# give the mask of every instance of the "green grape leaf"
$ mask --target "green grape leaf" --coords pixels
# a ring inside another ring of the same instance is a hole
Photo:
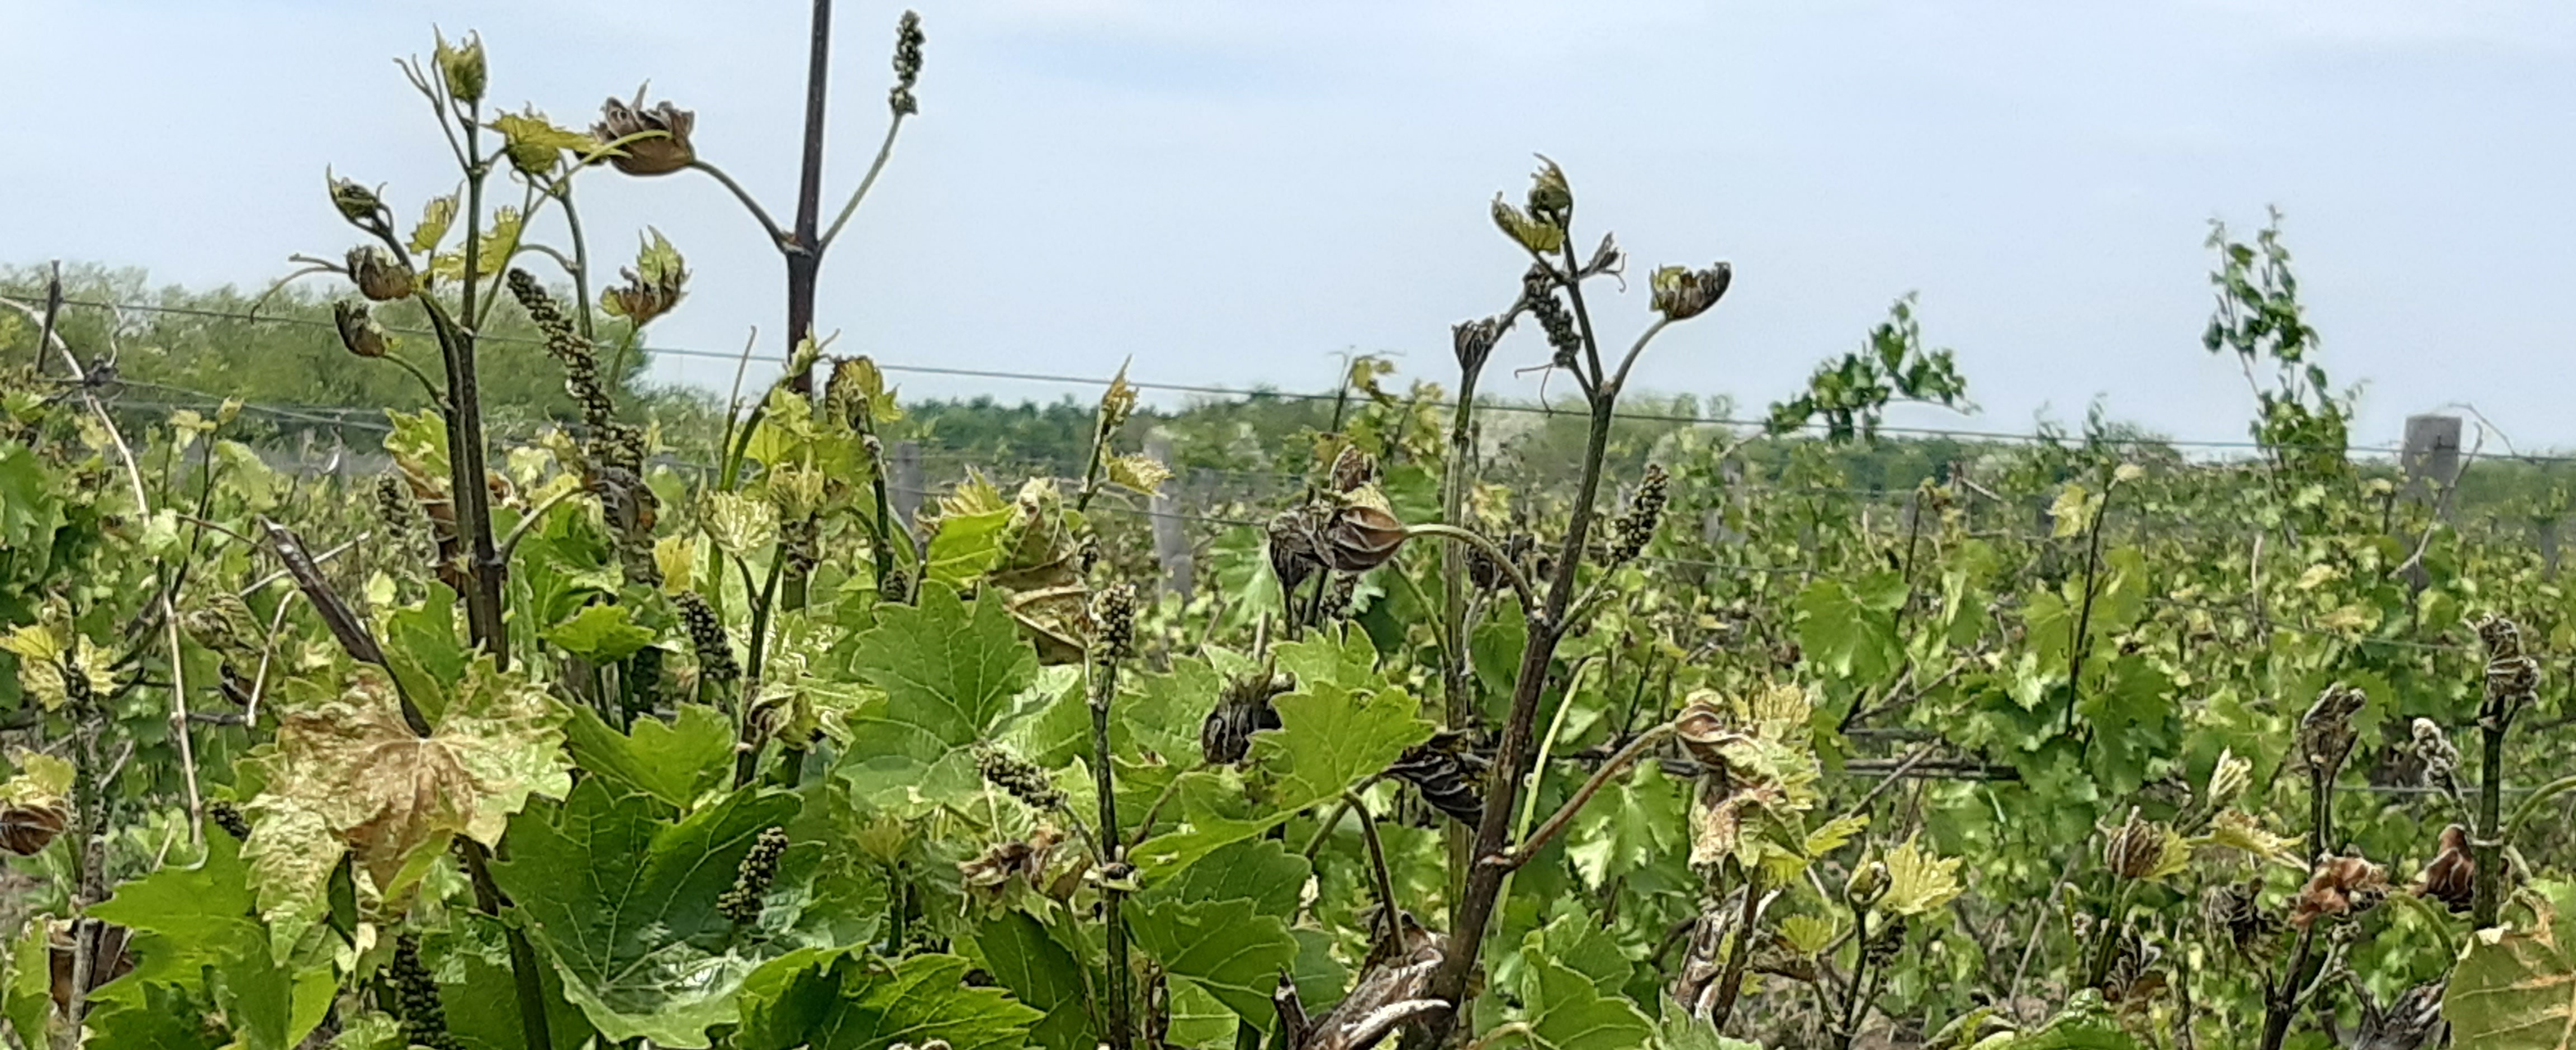
[[[244,808],[256,828],[245,850],[264,917],[272,923],[280,951],[288,949],[323,911],[323,887],[344,850],[351,851],[382,893],[396,894],[459,833],[492,846],[533,794],[560,798],[570,785],[559,728],[564,710],[519,672],[498,672],[488,657],[474,664],[426,738],[414,733],[404,719],[391,682],[378,668],[360,665],[342,696],[284,712],[275,739],[244,758],[265,786]]]
[[[775,930],[798,946],[828,946],[874,942],[884,922],[892,889],[887,868],[863,848],[850,848],[878,831],[842,790],[812,791],[796,822],[787,825],[791,841],[763,911],[762,932]]]
[[[1139,947],[1157,960],[1171,977],[1198,985],[1244,1019],[1268,1032],[1277,1023],[1271,996],[1282,972],[1298,959],[1299,946],[1279,916],[1262,914],[1253,900],[1237,899],[1138,908],[1131,921]]]
[[[630,607],[613,603],[598,603],[585,606],[574,616],[546,630],[543,635],[548,642],[595,663],[611,663],[622,660],[651,645],[657,638],[657,632],[634,623]]]
[[[964,979],[971,962],[958,956],[937,954],[914,955],[889,965],[836,950],[806,950],[784,956],[755,973],[742,992],[744,1023],[731,1044],[737,1050],[885,1050],[898,1044],[918,1046],[940,1039],[956,1050],[1018,1050],[1027,1045],[1029,1027],[1042,1016],[998,989],[967,986]]]
[[[736,729],[723,713],[705,705],[683,704],[669,723],[652,716],[637,716],[629,733],[618,733],[587,707],[577,708],[565,727],[568,749],[582,769],[667,802],[674,810],[687,811],[707,792],[721,785],[734,772]]]
[[[1267,781],[1262,804],[1246,813],[1229,802],[1225,774],[1203,770],[1182,774],[1179,805],[1186,827],[1146,840],[1131,854],[1154,880],[1168,878],[1222,846],[1256,837],[1306,808],[1336,798],[1361,781],[1378,773],[1412,746],[1428,739],[1434,727],[1415,716],[1420,703],[1398,687],[1358,693],[1314,674],[1300,677],[1300,688],[1273,701],[1283,726],[1253,734],[1249,762]]]
[[[1720,1035],[1711,1024],[1679,1010],[1672,1010],[1659,1027],[1656,1040],[1650,1045],[1657,1050],[1765,1050],[1760,1044]]]
[[[0,991],[0,1009],[15,1032],[22,1047],[43,1047],[52,1045],[49,1024],[53,1010],[50,988],[51,960],[47,917],[40,914],[29,917],[22,932],[11,946],[5,991]]]
[[[91,1034],[85,1045],[105,1047],[148,1047],[154,1050],[229,1050],[238,1044],[226,1038],[222,1028],[205,1023],[210,1005],[178,988],[156,984],[141,987],[133,1000],[102,1004],[84,1021]]]
[[[1131,749],[1174,763],[1195,763],[1200,753],[1199,729],[1221,690],[1224,679],[1209,659],[1197,656],[1176,657],[1166,673],[1121,677],[1122,685],[1137,678],[1133,693],[1123,693],[1114,713]],[[1088,751],[1088,703],[1077,688],[1071,693],[1068,707],[1079,709],[1081,727],[1080,748]]]
[[[1544,953],[1525,948],[1520,957],[1530,976],[1526,986],[1530,991],[1520,1020],[1528,1025],[1527,1042],[1544,1050],[1629,1050],[1650,1044],[1656,1027],[1633,1003],[1614,991],[1606,993],[1592,977],[1546,957]]]
[[[206,857],[194,867],[166,867],[119,887],[113,897],[88,909],[93,917],[129,928],[135,969],[128,977],[100,989],[94,997],[140,1011],[150,1007],[142,988],[168,986],[211,993],[240,1045],[251,1050],[287,1050],[318,1022],[337,985],[329,966],[301,975],[275,958],[268,929],[255,920],[257,901],[239,843],[226,834],[209,838]],[[220,978],[209,986],[207,974]]]
[[[1990,1047],[1984,1041],[1978,1044],[1979,1050],[2148,1050],[2147,1046],[2121,1028],[2113,1021],[2089,1017],[2062,1018],[2039,1032],[2009,1038]],[[2488,1045],[2459,1042],[2458,1046],[2477,1046],[2482,1050]]]
[[[944,513],[939,517],[925,555],[923,572],[926,581],[961,588],[968,586],[998,561],[1002,554],[1001,539],[1014,514],[1013,508],[1006,505],[1000,509],[968,514]]]
[[[732,949],[733,925],[715,906],[734,881],[738,865],[760,831],[792,822],[800,807],[796,797],[780,791],[737,792],[675,822],[657,799],[613,788],[604,778],[585,779],[560,805],[530,808],[511,821],[511,859],[492,866],[494,877],[529,919],[530,934],[564,977],[564,992],[611,1041],[642,1038],[670,1047],[708,1047],[707,1027],[738,1020],[735,994],[755,964]]]
[[[430,965],[440,982],[449,1030],[470,1050],[520,1050],[525,1044],[525,1030],[518,1007],[515,976],[511,970],[501,921],[477,914],[465,914],[447,933],[424,938],[423,956],[443,960]],[[541,967],[540,978],[547,1005],[547,1021],[556,1047],[581,1047],[588,1041],[592,1028],[580,1008],[564,995],[561,974],[554,966]]]
[[[1475,674],[1486,695],[1506,698],[1511,693],[1527,643],[1527,621],[1517,612],[1517,599],[1506,596],[1503,600],[1506,608],[1497,610],[1471,631],[1470,645]]]
[[[1796,599],[1799,644],[1806,659],[1829,669],[1842,678],[1868,682],[1886,677],[1902,655],[1894,621],[1894,611],[1904,598],[1904,587],[1893,573],[1877,573],[1848,586],[1840,580],[1824,579],[1809,585]]]
[[[2569,1050],[2576,1047],[2576,920],[2576,884],[2543,882],[2536,920],[2528,930],[2510,924],[2475,932],[2452,973],[2444,995],[2442,1014],[2451,1026],[2454,1045],[2489,1050]]]
[[[467,650],[459,638],[457,595],[443,583],[431,581],[421,603],[394,608],[384,616],[380,634],[387,659],[387,667],[405,695],[411,697],[426,717],[437,719],[450,701],[452,685],[464,679],[468,661]]]
[[[1664,775],[1647,762],[1605,786],[1600,797],[1579,812],[1567,837],[1566,856],[1587,884],[1596,887],[1687,850],[1688,782]]]
[[[2172,755],[2180,745],[2172,680],[2139,655],[2120,657],[2108,666],[2105,680],[2084,693],[2076,709],[2095,728],[2093,761],[2104,791],[2119,796],[2135,791],[2148,779],[2153,761]]]
[[[1306,858],[1277,839],[1255,839],[1227,845],[1208,854],[1206,862],[1185,868],[1177,875],[1154,886],[1136,899],[1150,907],[1164,901],[1186,903],[1238,900],[1250,900],[1261,914],[1288,915],[1296,909],[1313,868]]]
[[[1166,1045],[1174,1047],[1232,1047],[1241,1023],[1239,1016],[1221,1000],[1194,982],[1182,981],[1171,986],[1168,1008],[1169,1020]]]
[[[853,640],[853,666],[862,678],[885,691],[884,701],[860,707],[850,717],[853,742],[842,769],[864,796],[885,805],[907,798],[920,802],[951,801],[979,790],[967,747],[989,737],[1016,697],[1036,679],[1036,657],[998,596],[987,590],[970,604],[945,587],[927,587],[916,606],[882,605],[877,626]]]
[[[1301,688],[1317,685],[1333,685],[1349,691],[1380,687],[1384,682],[1375,670],[1377,651],[1364,633],[1352,630],[1320,631],[1300,640],[1279,643],[1273,647],[1279,669],[1293,676]]]
[[[1072,952],[1052,938],[1038,919],[1017,910],[1004,912],[980,924],[975,941],[986,969],[1021,1002],[1044,1013],[1029,1031],[1029,1041],[1052,1050],[1092,1050],[1100,1041],[1092,1026],[1084,971]]]
[[[1291,979],[1305,1003],[1338,1002],[1348,989],[1351,976],[1348,969],[1333,955],[1335,938],[1331,931],[1308,926],[1291,930],[1298,943],[1299,955],[1292,967]]]
[[[1560,904],[1556,918],[1524,938],[1522,955],[1544,958],[1583,975],[1606,993],[1614,993],[1628,981],[1633,972],[1633,964],[1621,949],[1615,936],[1600,927],[1597,916]],[[1540,995],[1544,989],[1531,989],[1530,996]]]

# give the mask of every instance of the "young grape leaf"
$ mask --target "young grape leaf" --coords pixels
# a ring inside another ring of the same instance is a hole
[[[736,729],[722,712],[704,705],[682,704],[670,723],[651,716],[638,716],[629,733],[618,733],[587,707],[577,708],[565,727],[568,748],[582,769],[667,802],[676,810],[685,811],[734,772]]]
[[[1885,855],[1888,877],[1888,888],[1879,903],[1880,908],[1890,914],[1902,916],[1918,915],[1945,906],[1965,889],[1956,875],[1963,858],[1941,858],[1910,837]]]
[[[113,694],[118,684],[111,658],[90,639],[67,624],[29,624],[16,626],[0,636],[0,650],[18,657],[18,681],[25,694],[36,697],[46,710],[55,710],[67,702],[66,670],[82,675],[92,696]]]
[[[391,682],[379,668],[360,665],[342,696],[284,712],[275,739],[244,759],[266,786],[245,808],[256,828],[245,851],[262,908],[282,952],[296,943],[324,908],[321,892],[344,849],[353,852],[384,894],[396,893],[458,833],[488,845],[497,844],[510,818],[533,794],[559,798],[569,786],[559,724],[564,710],[519,672],[497,672],[488,658],[473,665],[428,737],[415,734],[406,723]]]
[[[789,954],[761,968],[742,988],[743,1023],[730,1044],[737,1050],[885,1050],[898,1044],[918,1046],[942,1040],[955,1050],[1018,1050],[1027,1045],[1029,1027],[1042,1016],[998,989],[968,986],[964,979],[971,963],[962,957],[938,954],[917,955],[889,964],[840,950],[806,950]]]
[[[1139,493],[1152,494],[1175,475],[1160,461],[1144,455],[1118,455],[1110,457],[1105,465],[1107,478],[1111,482]]]
[[[1171,978],[1195,984],[1265,1032],[1276,1026],[1276,1014],[1271,999],[1281,973],[1297,959],[1300,947],[1276,914],[1263,914],[1252,899],[1235,899],[1194,903],[1166,903],[1158,907],[1138,908],[1130,921],[1139,947],[1159,961]]]
[[[737,1020],[735,993],[755,963],[732,950],[733,925],[715,906],[733,883],[739,862],[762,830],[792,822],[800,808],[796,796],[776,791],[738,792],[673,822],[661,801],[586,778],[559,806],[531,808],[511,821],[511,858],[492,867],[494,878],[528,918],[530,934],[564,977],[564,991],[608,1040],[645,1038],[670,1047],[706,1047],[708,1027]]]

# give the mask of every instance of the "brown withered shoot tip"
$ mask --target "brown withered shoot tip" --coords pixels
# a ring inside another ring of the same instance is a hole
[[[604,158],[622,173],[640,176],[663,175],[686,168],[696,160],[690,138],[694,128],[694,113],[665,100],[650,107],[645,106],[645,89],[640,87],[633,103],[609,97],[603,104],[601,121],[593,128],[593,136],[605,144],[617,144],[619,151]]]

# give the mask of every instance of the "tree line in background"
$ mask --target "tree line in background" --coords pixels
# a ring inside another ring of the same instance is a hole
[[[306,285],[259,292],[152,285],[141,269],[78,263],[63,269],[63,333],[81,345],[110,347],[114,378],[126,384],[120,400],[153,412],[175,407],[212,408],[227,398],[280,411],[248,414],[234,425],[240,439],[277,448],[381,449],[385,411],[429,408],[423,388],[395,370],[352,367],[332,321],[332,297]],[[1236,398],[1194,395],[1178,406],[1141,405],[1124,429],[1131,439],[1155,431],[1169,438],[1174,468],[1286,477],[1303,468],[1283,455],[1300,435],[1329,434],[1359,405],[1402,406],[1427,414],[1442,412],[1451,392],[1428,382],[1401,383],[1383,358],[1354,358],[1338,392],[1257,389]],[[934,453],[930,475],[946,478],[968,463],[1069,473],[1080,468],[1090,448],[1093,408],[1067,393],[1052,401],[978,397],[905,399],[903,419],[885,426],[884,439],[916,442]],[[498,434],[524,434],[579,419],[579,410],[526,313],[506,302],[496,309],[481,379]],[[2544,528],[2566,515],[2576,464],[2498,444],[2476,448],[2475,467],[2460,475],[2453,506],[2512,528]],[[1852,489],[1898,494],[1961,467],[2009,456],[2030,441],[1905,432],[1823,449]],[[1518,484],[1571,484],[1565,464],[1579,459],[1588,428],[1579,405],[1500,401],[1481,436]],[[723,391],[653,381],[650,354],[638,348],[617,357],[608,380],[615,396],[655,423],[665,445],[682,459],[711,463],[725,407]],[[1614,457],[1633,470],[1661,440],[1734,413],[1732,400],[1633,394],[1611,437]],[[2097,408],[2074,428],[2044,424],[2032,434],[2039,442],[2120,447],[2135,459],[2170,463],[2248,458],[2255,447],[2192,456],[2149,428],[2105,418]],[[1746,442],[1738,451],[1744,481],[1776,480],[1799,436]],[[27,317],[0,311],[0,360],[33,361],[37,331]],[[50,274],[44,265],[0,266],[0,294],[38,302]],[[425,333],[394,337],[390,353],[434,369],[436,346]],[[423,329],[417,308],[398,303],[378,309],[389,330]],[[605,340],[626,340],[633,326],[604,312],[594,316]],[[2375,468],[2393,477],[2400,471],[2392,461]]]

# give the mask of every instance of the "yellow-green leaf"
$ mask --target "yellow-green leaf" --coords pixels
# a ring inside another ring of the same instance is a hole
[[[1809,832],[1804,841],[1802,849],[1809,859],[1819,858],[1845,844],[1855,835],[1869,825],[1869,818],[1865,815],[1854,815],[1835,818]]]
[[[424,205],[422,217],[412,230],[407,246],[414,255],[429,255],[444,238],[458,210],[458,198],[453,194],[430,198]]]
[[[1838,928],[1834,922],[1817,916],[1800,914],[1788,917],[1779,923],[1777,931],[1790,947],[1802,954],[1812,955],[1822,950],[1836,935]]]
[[[653,558],[663,582],[662,588],[665,594],[677,594],[691,589],[695,567],[698,561],[694,537],[686,535],[669,535],[656,540],[653,550]]]
[[[12,758],[19,771],[6,782],[0,782],[0,806],[15,808],[37,808],[61,804],[73,786],[76,771],[70,762],[52,755],[21,749],[13,753]]]
[[[738,556],[743,556],[769,545],[776,538],[778,521],[775,507],[767,501],[735,492],[708,492],[702,503],[703,527],[710,539],[723,551]]]
[[[2544,883],[2545,899],[2534,898],[2534,920],[2529,929],[2510,924],[2477,931],[2451,974],[2443,1002],[2442,1016],[2451,1026],[2452,1045],[2480,1050],[2569,1050],[2576,1047],[2576,942],[2576,929],[2559,917],[2575,886]]]
[[[1962,892],[1963,886],[1956,873],[1962,861],[1958,858],[1943,859],[1921,847],[1913,837],[1886,854],[1890,888],[1880,903],[1881,909],[1891,914],[1906,916],[1922,914],[1943,907]]]
[[[2217,813],[2209,832],[2193,840],[2193,844],[2229,848],[2295,868],[2305,869],[2299,858],[2298,840],[2292,836],[2275,835],[2263,827],[2257,818],[2241,810],[2230,809]]]
[[[1173,472],[1161,462],[1145,455],[1122,455],[1111,457],[1107,465],[1107,478],[1113,483],[1141,493],[1151,494],[1158,490],[1162,484],[1173,476]]]
[[[564,711],[521,673],[496,671],[488,657],[471,666],[429,735],[416,734],[405,719],[392,679],[375,667],[360,665],[342,695],[284,711],[275,739],[245,758],[266,786],[245,808],[256,829],[246,848],[263,915],[279,928],[278,944],[292,946],[320,911],[322,891],[343,850],[350,851],[381,892],[391,893],[416,874],[412,862],[443,848],[455,833],[496,845],[509,818],[533,795],[560,797],[570,786],[559,726]]]

